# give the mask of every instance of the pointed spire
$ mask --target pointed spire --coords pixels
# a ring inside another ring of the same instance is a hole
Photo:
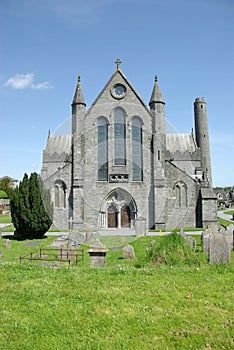
[[[158,78],[156,74],[155,76],[155,80],[153,89],[149,104],[150,106],[152,103],[159,102],[165,104],[164,99],[162,95],[161,91],[158,84]]]
[[[83,94],[80,80],[80,76],[78,76],[78,81],[75,94],[74,97],[72,105],[73,104],[78,104],[86,106]]]

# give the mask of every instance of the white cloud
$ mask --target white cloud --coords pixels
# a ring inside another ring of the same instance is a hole
[[[32,88],[34,89],[38,89],[40,90],[52,88],[52,86],[50,82],[46,81],[45,82],[36,84],[32,84]]]
[[[8,86],[13,88],[14,89],[24,89],[31,86],[34,79],[34,75],[31,73],[27,73],[29,74],[18,74],[8,79],[4,86]]]
[[[21,89],[30,88],[40,90],[49,89],[47,88],[52,88],[52,85],[47,81],[35,84],[34,81],[34,74],[32,73],[28,73],[26,74],[17,74],[14,76],[8,79],[6,83],[3,85],[6,87],[10,87],[14,89]]]

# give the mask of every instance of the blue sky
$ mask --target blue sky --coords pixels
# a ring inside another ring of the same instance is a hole
[[[213,185],[218,186],[234,185],[233,164],[233,144],[234,116],[233,110],[234,90],[234,1],[228,0],[64,0],[1,0],[0,5],[0,110],[1,124],[0,177],[7,175],[20,180],[25,172],[40,171],[42,152],[45,145],[49,128],[53,132],[65,120],[70,117],[70,107],[75,90],[78,75],[80,75],[86,104],[90,106],[115,70],[115,59],[120,56],[122,62],[121,69],[144,101],[148,104],[156,73],[166,104],[166,118],[179,133],[190,133],[194,123],[193,116],[193,103],[196,97],[205,97],[207,104],[213,174]]]

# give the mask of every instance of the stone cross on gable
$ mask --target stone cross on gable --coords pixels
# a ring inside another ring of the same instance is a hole
[[[121,68],[120,67],[120,64],[123,62],[118,58],[117,60],[116,58],[115,64],[117,65],[117,69]]]

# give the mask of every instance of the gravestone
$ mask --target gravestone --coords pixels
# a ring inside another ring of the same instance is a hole
[[[11,241],[8,239],[6,239],[5,242],[5,248],[10,249],[11,249]]]
[[[181,227],[179,232],[177,233],[179,234],[186,240],[187,237],[182,227]]]
[[[209,237],[210,233],[209,233],[208,229],[207,229],[203,231],[202,234],[202,250],[204,253],[208,253],[209,249]]]
[[[212,224],[208,227],[209,235],[209,262],[212,263],[229,263],[231,258],[230,251],[231,253],[230,244],[230,239],[228,234],[224,227],[218,224]]]
[[[155,246],[156,245],[156,241],[154,240],[152,240],[151,243],[152,246]]]
[[[180,228],[180,231],[177,233],[182,236],[185,241],[190,245],[191,248],[195,253],[196,249],[196,239],[190,236],[187,236],[183,229],[184,228]]]
[[[122,249],[123,253],[124,259],[133,259],[135,258],[135,254],[134,249],[131,245],[127,244],[123,249],[123,251]]]
[[[86,235],[86,242],[92,242],[93,241],[96,234],[96,232],[87,232]]]
[[[187,238],[186,236],[186,241],[190,246],[194,253],[196,250],[196,239],[190,236],[188,236]]]
[[[61,246],[65,246],[67,243],[67,238],[65,237],[59,237],[55,239],[49,246],[49,247],[54,248],[60,248]]]
[[[92,247],[91,245],[90,248],[88,251],[88,252],[90,256],[90,267],[102,267],[106,266],[106,254],[108,251],[108,250],[105,245],[102,244],[98,238],[97,238],[95,243]]]
[[[146,234],[146,219],[142,217],[140,217],[135,220],[135,231],[136,237],[145,236]]]
[[[229,224],[231,225],[227,226],[227,233],[229,237],[230,243],[230,249],[233,250],[234,240],[234,226],[233,224]]]
[[[68,238],[68,246],[69,248],[74,247],[79,247],[81,243],[82,244],[86,239],[86,233],[76,232],[70,232]]]

